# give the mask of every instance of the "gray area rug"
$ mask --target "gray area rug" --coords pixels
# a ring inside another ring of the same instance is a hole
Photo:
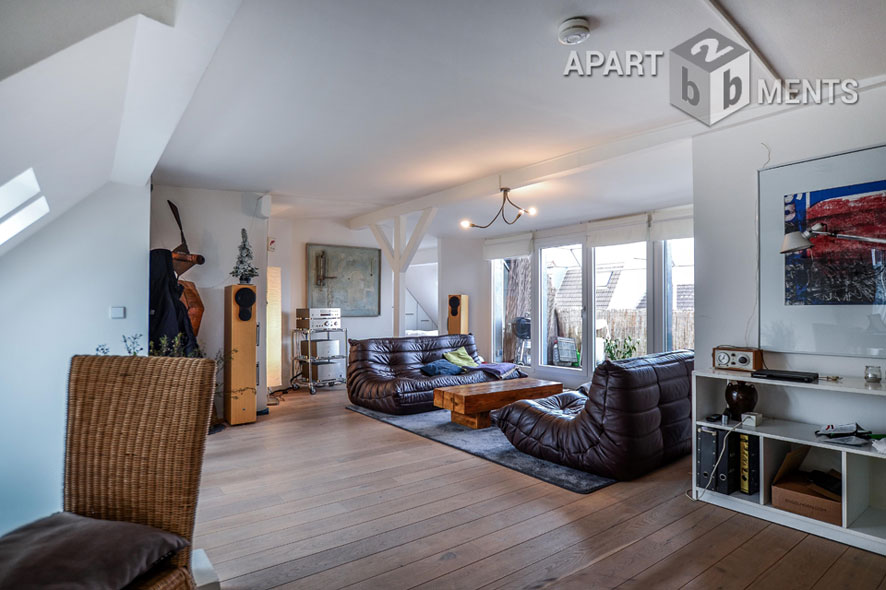
[[[448,410],[438,410],[419,414],[399,416],[386,414],[354,405],[347,405],[348,409],[424,437],[458,449],[571,491],[584,494],[590,493],[614,483],[614,480],[553,463],[521,452],[514,448],[502,432],[494,426],[489,428],[476,430],[450,422]]]

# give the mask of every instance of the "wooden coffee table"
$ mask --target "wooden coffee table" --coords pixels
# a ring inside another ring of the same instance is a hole
[[[508,380],[496,381],[439,388],[434,390],[434,405],[451,411],[451,421],[471,428],[478,429],[489,427],[491,423],[489,412],[522,399],[537,399],[563,392],[563,387],[561,383],[530,378],[520,378]]]

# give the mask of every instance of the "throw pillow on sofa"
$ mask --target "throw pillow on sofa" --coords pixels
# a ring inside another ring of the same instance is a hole
[[[423,366],[420,369],[423,373],[429,376],[444,375],[456,375],[463,372],[463,368],[445,359],[439,359]]]
[[[442,354],[445,359],[460,367],[476,368],[478,365],[464,347],[461,347],[453,351]]]
[[[21,527],[0,537],[0,589],[51,588],[64,588],[68,590],[98,590],[123,588],[160,561],[186,547],[189,543],[180,536],[149,526],[126,522],[95,519],[66,512],[59,512]]]

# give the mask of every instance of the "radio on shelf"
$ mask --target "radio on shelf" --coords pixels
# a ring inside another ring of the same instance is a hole
[[[296,311],[296,328],[315,330],[334,329],[341,329],[341,313],[340,308],[298,308]]]
[[[713,349],[713,368],[722,370],[755,371],[763,368],[762,350],[754,348],[747,348],[728,346],[718,346]]]

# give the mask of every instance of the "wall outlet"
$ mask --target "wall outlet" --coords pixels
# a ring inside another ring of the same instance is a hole
[[[126,307],[122,306],[111,306],[109,309],[109,315],[110,319],[126,319]]]

